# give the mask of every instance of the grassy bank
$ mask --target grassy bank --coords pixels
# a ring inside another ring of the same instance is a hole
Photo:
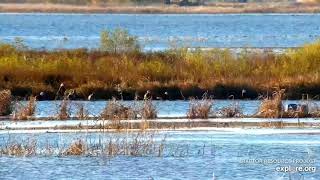
[[[312,97],[320,94],[319,66],[320,62],[320,41],[280,55],[244,52],[236,58],[229,50],[189,51],[185,49],[174,49],[161,52],[141,52],[137,51],[123,52],[113,52],[97,50],[76,49],[72,50],[40,51],[26,49],[21,43],[18,42],[14,45],[0,44],[0,89],[9,89],[14,96],[26,97],[32,95],[37,95],[44,91],[48,99],[54,99],[61,83],[65,84],[66,91],[75,90],[75,98],[86,99],[93,92],[95,99],[109,99],[113,96],[119,99],[134,99],[137,94],[142,99],[144,95],[149,89],[153,98],[166,99],[186,99],[192,96],[200,97],[206,91],[215,98],[227,98],[232,95],[236,98],[248,98],[255,99],[261,94],[270,93],[277,89],[286,89],[286,98],[293,99],[301,99],[302,94],[308,94]]]
[[[20,4],[4,3],[0,4],[0,12],[7,12],[30,13],[36,12],[51,13],[166,13],[164,14],[177,13],[181,14],[184,13],[198,13],[207,14],[230,13],[315,13],[320,12],[320,8],[319,4],[308,4],[286,3],[277,3],[271,2],[273,3],[214,3],[210,5],[206,6],[196,6],[182,7],[174,5],[168,6],[156,4],[156,5],[139,6],[133,5],[121,5],[106,6],[94,4],[82,5],[53,4],[45,4],[39,3],[35,4],[27,3]]]

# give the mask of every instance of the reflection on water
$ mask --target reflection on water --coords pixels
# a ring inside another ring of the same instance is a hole
[[[199,131],[195,132],[191,131],[188,132],[163,132],[157,135],[162,136],[166,134],[166,145],[164,157],[135,157],[119,156],[114,158],[100,157],[28,157],[24,158],[0,157],[0,162],[1,166],[0,170],[1,178],[8,179],[8,178],[29,179],[34,177],[55,179],[71,178],[82,179],[195,179],[212,179],[213,173],[218,180],[241,179],[289,179],[289,174],[275,171],[277,166],[284,166],[319,167],[320,139],[319,135],[304,135],[274,134],[264,135],[228,134]],[[0,135],[0,146],[3,146],[9,139],[23,141],[27,139],[37,139],[39,143],[44,145],[48,142],[59,144],[61,145],[66,144],[77,138],[84,138],[89,142],[96,142],[100,137],[108,138],[112,134],[91,133],[93,134],[62,134],[58,133],[56,134],[4,134]],[[290,173],[290,179],[299,179],[303,176],[306,179],[320,179],[320,174],[318,169],[314,172]],[[307,162],[298,163],[298,160],[311,160]]]

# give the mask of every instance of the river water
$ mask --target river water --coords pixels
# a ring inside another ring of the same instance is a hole
[[[231,133],[224,133],[217,131],[170,131],[168,132],[161,132],[155,136],[160,137],[166,136],[164,153],[162,157],[150,156],[135,157],[129,156],[118,156],[113,158],[103,157],[89,157],[85,156],[81,157],[38,156],[34,157],[16,157],[0,156],[0,174],[2,179],[33,179],[35,176],[38,179],[196,179],[213,179],[226,180],[235,179],[239,180],[282,179],[315,179],[320,179],[319,166],[320,135],[304,134],[259,134],[252,133],[248,134],[235,132]],[[38,146],[44,146],[49,142],[54,145],[61,146],[68,144],[73,140],[81,138],[93,143],[102,137],[108,138],[112,134],[106,133],[94,133],[90,134],[78,133],[70,133],[66,134],[60,133],[42,133],[38,134],[0,134],[0,147],[4,147],[7,142],[14,141],[21,142],[33,139],[37,139]],[[276,167],[311,167],[308,172],[293,172],[289,173],[279,172]]]
[[[225,15],[191,14],[101,14],[45,14],[39,13],[23,14],[2,13],[0,16],[0,40],[7,42],[12,42],[15,37],[20,37],[25,40],[26,44],[33,48],[77,48],[81,47],[92,48],[97,48],[99,44],[99,34],[104,29],[108,29],[123,28],[128,30],[130,34],[136,35],[143,46],[144,50],[157,50],[167,48],[173,45],[182,45],[190,47],[203,47],[207,48],[218,47],[256,47],[260,48],[267,47],[277,48],[296,47],[315,40],[319,38],[320,34],[320,14],[229,14]]]

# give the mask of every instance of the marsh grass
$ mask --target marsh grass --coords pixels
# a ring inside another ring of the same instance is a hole
[[[6,144],[4,148],[3,146],[0,150],[0,154],[2,155],[15,156],[35,156],[37,153],[37,145],[36,141],[29,141],[21,143],[15,142],[13,142],[9,144]]]
[[[0,92],[0,116],[6,116],[11,114],[12,112],[12,98],[11,91],[9,90],[3,90],[1,91]]]
[[[242,117],[243,115],[242,110],[239,105],[238,103],[233,102],[230,106],[222,108],[220,111],[220,113],[222,116],[223,117],[229,118]]]
[[[199,100],[191,99],[190,102],[188,111],[187,116],[190,119],[208,119],[212,111],[213,102],[214,101],[210,98],[206,96],[208,95],[204,94],[201,100]]]
[[[94,93],[96,99],[108,99],[117,94],[116,86],[120,84],[122,91],[128,94],[127,99],[133,99],[136,91],[156,90],[170,88],[178,92],[181,91],[187,98],[198,96],[207,90],[216,91],[215,97],[225,99],[228,95],[227,91],[247,87],[251,89],[247,94],[248,98],[256,98],[258,93],[264,93],[280,87],[291,91],[292,98],[301,98],[300,88],[306,89],[306,93],[318,94],[320,80],[319,76],[320,56],[319,50],[320,41],[281,54],[244,52],[236,57],[231,51],[218,49],[210,50],[194,50],[176,49],[159,52],[145,52],[115,53],[82,49],[76,49],[51,51],[19,50],[14,45],[0,44],[0,86],[11,90],[17,96],[24,97],[29,94],[36,95],[45,91],[49,98],[54,99],[54,95],[62,82],[66,84],[68,89],[76,89],[77,97],[86,99],[89,94]],[[169,93],[172,99],[182,98],[180,93]],[[243,98],[240,94],[234,98]]]
[[[86,120],[90,118],[89,111],[88,111],[83,103],[76,103],[75,106],[77,110],[76,114],[76,118],[79,120]]]
[[[28,142],[12,141],[8,142],[0,147],[0,155],[5,156],[16,156],[18,157],[43,155],[60,156],[105,156],[109,157],[124,156],[154,156],[158,157],[162,156],[164,151],[166,147],[166,137],[161,135],[160,139],[156,138],[156,132],[138,132],[136,133],[129,133],[124,136],[117,134],[112,135],[108,137],[100,137],[98,141],[92,142],[84,138],[77,139],[69,144],[67,142],[66,146],[57,146],[53,144],[48,143],[44,146],[40,146],[36,141],[26,141]]]
[[[265,97],[262,101],[258,111],[258,117],[269,118],[281,118],[283,115],[284,110],[282,102],[282,99],[284,94],[284,90],[278,90],[280,91],[276,91],[273,93],[271,98],[267,97]]]
[[[56,118],[59,120],[66,120],[70,118],[71,114],[70,105],[70,101],[66,99],[63,99],[60,104],[58,108],[58,110]]]
[[[143,105],[143,106],[140,111],[140,112],[142,119],[146,120],[149,119],[156,119],[157,117],[157,109],[155,105],[153,104],[151,99],[147,100],[144,100]]]
[[[69,156],[78,156],[83,155],[86,151],[86,145],[83,140],[79,139],[81,140],[78,140],[72,143],[68,149],[64,152],[63,153],[64,155]]]
[[[136,119],[137,117],[137,111],[133,108],[129,106],[126,106],[122,104],[117,100],[114,97],[112,100],[108,102],[108,103],[103,110],[103,111],[100,116],[102,119],[109,120],[116,120],[121,119],[119,120],[128,119]]]
[[[28,120],[33,118],[36,108],[36,106],[37,102],[36,97],[31,96],[30,98],[29,96],[29,101],[25,105],[21,103],[17,102],[15,104],[15,112],[13,118],[15,120]]]

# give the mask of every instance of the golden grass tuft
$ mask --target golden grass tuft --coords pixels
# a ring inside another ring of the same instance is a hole
[[[70,146],[63,154],[69,156],[79,156],[84,155],[84,154],[86,151],[86,145],[83,140],[79,139],[81,140],[78,140],[72,143]]]
[[[1,148],[0,150],[0,154],[4,155],[13,156],[21,157],[22,156],[32,156],[36,155],[37,151],[37,145],[36,141],[29,141],[26,143],[12,143],[6,146],[5,148]]]
[[[25,105],[24,105],[20,103],[16,103],[16,107],[15,112],[13,118],[15,120],[27,120],[33,117],[36,109],[36,104],[37,102],[36,97],[32,96],[29,99],[28,103]]]
[[[283,114],[283,109],[282,98],[284,94],[284,90],[281,90],[274,92],[271,98],[267,97],[262,100],[264,101],[262,101],[258,111],[258,117],[269,118],[281,118]]]
[[[187,115],[188,118],[191,119],[208,119],[210,115],[213,104],[213,103],[212,99],[205,96],[203,96],[202,100],[196,101],[198,100],[192,99],[190,100],[189,109]]]
[[[4,116],[9,115],[12,113],[12,103],[11,105],[12,98],[11,91],[9,90],[3,90],[1,91],[0,92],[0,116]]]

